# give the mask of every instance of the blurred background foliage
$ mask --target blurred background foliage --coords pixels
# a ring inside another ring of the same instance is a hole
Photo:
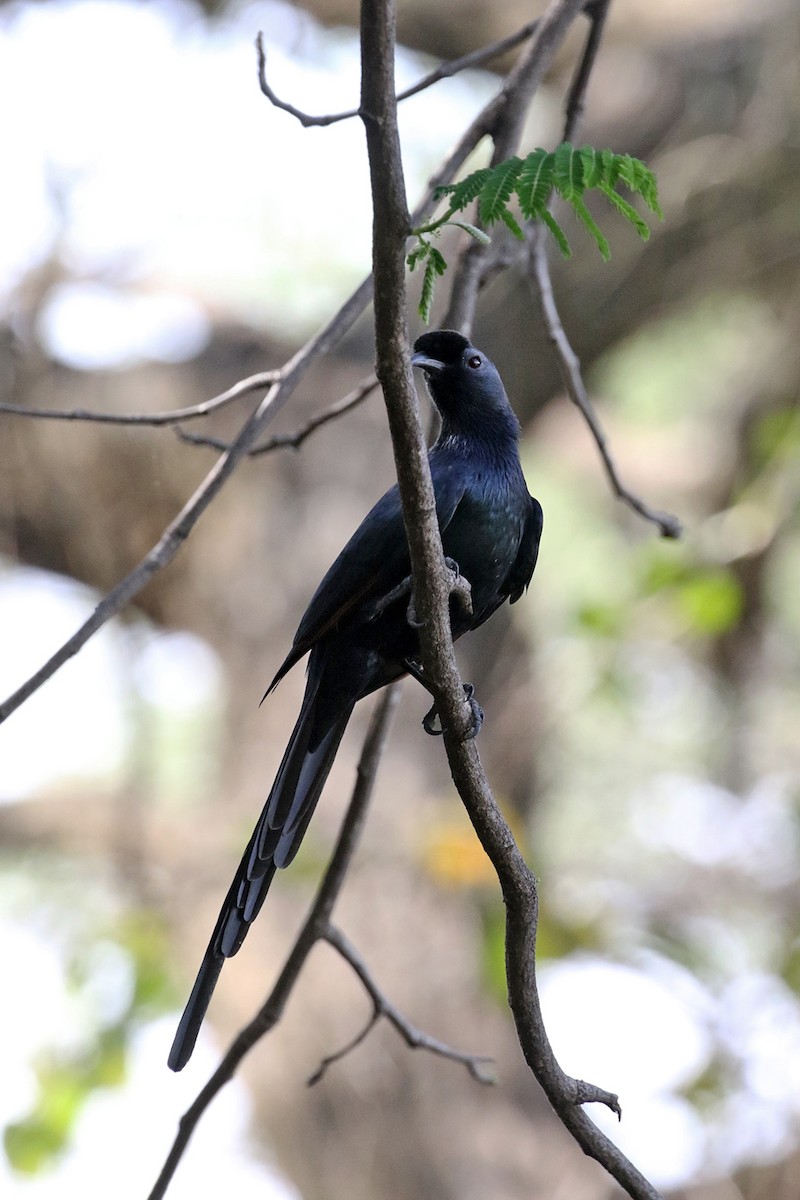
[[[528,597],[459,649],[488,717],[480,744],[493,784],[542,883],[541,990],[552,1039],[566,1069],[620,1092],[625,1120],[608,1131],[668,1195],[792,1199],[800,1187],[800,759],[799,316],[800,17],[794,4],[616,2],[588,98],[584,139],[643,157],[658,175],[666,218],[645,247],[625,228],[609,229],[613,258],[607,267],[567,220],[575,258],[553,264],[556,294],[624,480],[650,502],[680,514],[686,537],[667,543],[611,497],[588,435],[561,392],[558,371],[524,278],[513,270],[486,289],[474,336],[499,365],[523,424],[525,472],[547,515],[540,563]],[[179,1116],[228,1040],[262,1001],[303,914],[349,795],[364,713],[348,737],[307,841],[241,954],[224,974],[196,1060],[178,1080],[164,1066],[175,1018],[297,710],[300,672],[259,710],[258,701],[324,568],[393,472],[384,417],[376,397],[303,445],[247,464],[140,600],[0,729],[0,890],[6,970],[0,1031],[4,1196],[107,1195],[110,1170],[130,1195],[146,1194]],[[313,112],[349,107],[357,97],[356,4],[341,0],[302,5],[57,2],[0,5],[0,48],[7,110],[19,114],[0,135],[11,171],[0,283],[0,376],[3,398],[24,405],[138,411],[194,404],[280,362],[368,269],[369,211],[361,133],[355,124],[305,132],[258,96],[251,39],[263,28],[276,91]],[[316,950],[282,1027],[247,1063],[244,1089],[201,1128],[172,1194],[255,1185],[268,1195],[604,1198],[614,1190],[556,1126],[520,1059],[504,1000],[502,902],[448,779],[440,748],[418,730],[426,702],[409,683],[364,840],[338,916],[393,1001],[430,1033],[496,1059],[497,1088],[484,1092],[452,1065],[412,1054],[383,1028],[308,1092],[304,1079],[360,1026],[368,1003],[332,951]],[[32,421],[0,414],[0,676],[5,694],[26,677],[154,542],[213,462],[213,451],[183,444],[173,432]],[[438,54],[450,58],[511,31],[533,15],[527,6],[401,0],[399,79],[412,83]],[[490,75],[469,73],[403,107],[409,186],[415,190],[495,85]],[[372,363],[368,321],[302,387],[275,429],[290,430],[353,387]],[[576,36],[533,106],[525,148],[555,144]],[[249,403],[207,421],[203,430],[224,438]]]

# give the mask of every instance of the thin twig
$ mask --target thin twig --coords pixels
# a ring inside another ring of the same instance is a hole
[[[464,1065],[475,1080],[485,1085],[490,1085],[496,1082],[493,1074],[485,1070],[485,1064],[493,1062],[490,1057],[471,1054],[460,1051],[418,1029],[390,1002],[376,984],[362,956],[341,930],[329,923],[322,936],[341,956],[350,965],[369,995],[373,1005],[373,1014],[363,1030],[344,1048],[325,1059],[308,1082],[314,1084],[321,1078],[328,1066],[342,1058],[362,1042],[380,1018],[385,1018],[395,1029],[411,1049],[421,1049]]]
[[[252,457],[260,456],[281,448],[287,447],[298,449],[311,434],[330,421],[343,415],[356,407],[374,391],[378,385],[377,375],[372,374],[366,378],[354,389],[340,400],[319,414],[311,418],[302,426],[293,432],[277,435],[251,448],[247,453]],[[192,433],[178,426],[175,431],[181,440],[194,445],[205,446],[224,452],[230,448],[230,442],[212,436]]]
[[[590,401],[581,373],[580,362],[567,337],[556,305],[547,255],[545,226],[538,222],[534,229],[528,231],[530,262],[529,281],[536,287],[549,337],[556,351],[564,385],[570,398],[583,415],[597,447],[610,484],[616,496],[646,520],[656,525],[663,537],[673,539],[681,538],[682,530],[681,522],[673,514],[653,509],[622,483],[603,430]]]
[[[122,425],[167,426],[186,420],[203,417],[247,393],[268,387],[280,380],[281,370],[273,370],[259,373],[239,381],[224,392],[206,401],[183,408],[152,413],[135,413],[123,414],[81,409],[61,410],[30,407],[0,402],[0,412],[26,417],[64,421],[75,421]]]
[[[465,70],[477,67],[512,50],[532,36],[538,24],[538,19],[534,19],[523,26],[515,33],[479,49],[468,53],[456,59],[444,62],[417,82],[397,95],[397,101],[401,102],[423,91],[444,79],[452,77]],[[323,127],[356,117],[360,114],[357,108],[319,116],[313,116],[280,99],[273,90],[266,77],[266,56],[263,33],[259,32],[256,38],[259,84],[263,95],[277,108],[295,117],[303,127]]]
[[[211,1077],[179,1121],[178,1132],[148,1200],[162,1200],[193,1133],[206,1110],[224,1085],[230,1081],[242,1059],[279,1021],[312,948],[325,935],[333,908],[343,885],[364,824],[379,764],[399,698],[400,686],[397,682],[384,690],[373,712],[357,766],[357,776],[352,795],[333,854],[304,924],[268,998],[254,1019],[240,1031]]]
[[[312,1087],[319,1083],[327,1072],[329,1068],[346,1057],[366,1041],[367,1037],[380,1021],[382,1014],[377,1007],[373,1005],[373,1009],[367,1021],[359,1032],[347,1043],[338,1050],[324,1057],[317,1068],[307,1079],[307,1086]]]
[[[611,0],[593,0],[592,4],[587,4],[584,10],[590,21],[590,28],[586,43],[569,91],[565,107],[565,123],[562,138],[563,142],[572,142],[582,119],[587,89],[603,33]]]

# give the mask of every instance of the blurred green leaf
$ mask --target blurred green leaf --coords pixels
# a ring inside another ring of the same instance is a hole
[[[603,637],[618,637],[624,630],[626,610],[626,606],[607,604],[598,601],[584,603],[577,611],[577,622],[580,628],[588,633]]]
[[[21,1174],[32,1175],[36,1174],[49,1164],[63,1149],[66,1142],[66,1133],[58,1130],[36,1116],[11,1124],[5,1128],[3,1137],[4,1147],[9,1164],[13,1169]]]
[[[788,950],[780,971],[781,976],[788,985],[796,994],[800,995],[800,937],[788,948]]]
[[[701,571],[681,584],[676,592],[679,609],[695,632],[707,635],[717,635],[734,627],[741,615],[743,604],[742,588],[730,572],[720,568]]]
[[[800,421],[795,405],[765,414],[758,421],[753,433],[753,451],[757,466],[762,467],[775,458],[780,457],[796,456],[800,448]]]

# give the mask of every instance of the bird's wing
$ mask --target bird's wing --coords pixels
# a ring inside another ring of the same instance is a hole
[[[410,562],[398,490],[396,484],[375,505],[340,553],[320,583],[300,623],[290,652],[269,687],[268,694],[290,669],[329,631],[339,625],[364,601],[384,597],[410,574]],[[441,530],[446,528],[466,491],[467,481],[461,463],[431,462],[438,522]]]
[[[513,565],[501,588],[502,594],[508,597],[511,604],[515,603],[527,588],[532,577],[536,564],[543,525],[543,514],[541,506],[537,500],[529,496],[529,504],[517,555]]]

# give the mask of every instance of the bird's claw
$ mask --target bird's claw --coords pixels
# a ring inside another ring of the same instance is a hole
[[[441,725],[436,729],[435,723],[439,717],[438,709],[435,703],[423,718],[421,724],[426,733],[432,736],[442,736],[443,732]]]
[[[480,731],[485,717],[484,711],[474,696],[474,687],[470,682],[464,685],[465,698],[470,707],[472,718],[472,724],[470,729],[466,734],[466,740],[471,740],[475,738]]]
[[[472,724],[465,736],[465,740],[472,740],[478,733],[482,726],[485,714],[482,708],[474,697],[474,686],[470,683],[463,684],[465,699],[470,707],[472,718]],[[440,723],[437,729],[435,722],[441,718],[435,703],[421,721],[424,731],[432,736],[442,736],[444,731]]]
[[[466,614],[471,615],[473,611],[471,586],[467,578],[462,575],[458,564],[454,559],[445,556],[445,564],[451,574],[450,591],[451,596],[454,596]]]

